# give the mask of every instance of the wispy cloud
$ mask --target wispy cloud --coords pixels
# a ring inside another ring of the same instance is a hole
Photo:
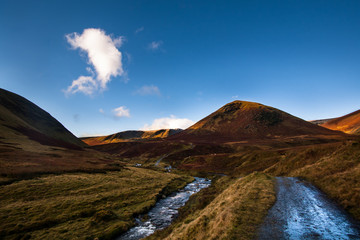
[[[101,107],[99,110],[100,113],[104,114],[105,113],[103,109]]]
[[[139,33],[140,32],[144,31],[144,27],[142,26],[143,27],[139,27],[139,28],[135,30],[135,34]]]
[[[106,34],[104,30],[100,29],[89,28],[84,30],[82,34],[74,33],[68,34],[65,36],[68,42],[72,47],[74,49],[79,49],[87,53],[89,67],[87,69],[91,74],[91,76],[81,76],[77,79],[73,81],[71,85],[65,90],[65,94],[73,94],[79,92],[81,92],[87,95],[91,95],[99,90],[101,91],[105,89],[112,77],[122,76],[124,72],[122,64],[122,53],[116,48],[121,46],[124,41],[124,37],[113,38]]]
[[[152,50],[156,50],[160,48],[163,43],[162,41],[151,41],[153,42],[149,43],[148,48]]]
[[[143,86],[137,90],[136,89],[135,94],[141,95],[144,96],[149,95],[153,95],[160,96],[161,95],[160,91],[158,87],[153,85],[145,85]]]
[[[143,128],[140,130],[150,130],[169,129],[174,129],[179,128],[184,129],[194,124],[195,123],[191,120],[186,118],[177,118],[176,116],[172,115],[169,117],[155,119],[152,124],[145,124]]]
[[[116,118],[126,117],[130,117],[130,110],[128,109],[124,106],[121,106],[112,110],[113,113]]]
[[[78,79],[74,80],[73,81],[71,85],[65,90],[65,94],[67,95],[69,94],[73,94],[79,92],[81,92],[87,95],[92,95],[98,88],[98,82],[91,76],[80,76]]]

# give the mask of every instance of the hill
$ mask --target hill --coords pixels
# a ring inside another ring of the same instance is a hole
[[[0,90],[0,134],[1,138],[18,143],[23,142],[27,142],[30,140],[38,142],[45,145],[58,146],[68,148],[80,148],[86,146],[83,142],[76,137],[59,122],[48,113],[33,103],[22,97],[14,93],[1,89]]]
[[[56,173],[70,171],[84,171],[89,172],[98,171],[102,171],[106,169],[119,169],[120,164],[114,164],[114,158],[107,157],[107,154],[97,152],[89,149],[85,149],[86,144],[77,138],[58,121],[45,111],[26,99],[14,93],[0,89],[0,184],[6,182],[25,177],[27,178],[42,173]]]
[[[158,139],[165,138],[169,136],[173,135],[182,131],[182,129],[163,129],[159,130],[145,131],[137,130],[129,131],[125,131],[114,134],[108,135],[109,136],[89,137],[81,138],[83,142],[91,146],[112,143],[125,142],[138,141],[154,139]]]
[[[360,134],[360,110],[356,111],[341,117],[332,119],[320,125],[321,126],[332,130],[336,130],[344,132],[350,134]]]
[[[312,120],[308,121],[312,123],[314,124],[319,125],[320,125],[325,123],[331,120],[333,120],[333,118],[328,118],[330,119],[326,119]]]
[[[184,131],[168,138],[175,140],[182,140],[198,142],[218,142],[237,141],[259,139],[276,139],[285,137],[304,136],[320,136],[341,135],[340,133],[329,130],[293,116],[287,113],[272,107],[266,106],[258,103],[243,101],[234,101],[222,107],[218,110],[206,117]]]

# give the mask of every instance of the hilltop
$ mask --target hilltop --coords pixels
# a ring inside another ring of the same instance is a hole
[[[182,140],[198,142],[217,142],[238,141],[256,139],[278,139],[284,137],[305,136],[320,136],[341,135],[340,133],[329,130],[306,121],[291,115],[278,109],[254,102],[240,101],[234,101],[227,104],[182,132],[168,138],[170,139]]]

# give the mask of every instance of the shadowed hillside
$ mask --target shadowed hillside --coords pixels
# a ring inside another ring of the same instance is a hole
[[[48,113],[26,99],[18,95],[0,88],[0,135],[3,139],[5,138],[14,141],[25,141],[24,136],[45,145],[65,147],[66,148],[78,148],[86,146],[83,142],[76,137],[70,132],[59,122]]]
[[[179,140],[209,142],[218,142],[237,141],[253,139],[274,139],[284,137],[289,137],[305,135],[310,136],[321,135],[325,136],[336,135],[341,135],[341,134],[313,124],[274,108],[257,103],[242,101],[234,101],[222,107],[216,111],[182,132],[173,136],[168,139]]]
[[[120,164],[114,164],[114,160],[106,154],[97,152],[89,149],[84,149],[87,145],[77,138],[70,132],[59,122],[48,113],[26,99],[18,95],[0,88],[0,183],[9,181],[16,178],[28,177],[40,173],[49,173],[69,171],[102,171],[105,169],[119,169]]]
[[[356,111],[341,117],[332,119],[320,125],[328,129],[341,131],[350,134],[360,134],[360,110]]]
[[[160,130],[143,131],[139,130],[129,131],[125,131],[110,135],[106,136],[94,137],[89,137],[81,138],[83,142],[91,146],[112,143],[125,142],[138,141],[154,139],[166,138],[167,137],[173,135],[182,131],[182,129],[162,129]]]

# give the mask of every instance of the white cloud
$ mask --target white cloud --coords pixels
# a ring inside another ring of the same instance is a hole
[[[127,110],[125,106],[121,106],[119,107],[112,110],[112,111],[115,117],[119,118],[124,117],[130,117],[130,111],[128,108]]]
[[[148,48],[152,50],[156,50],[160,48],[160,46],[164,43],[161,41],[154,41],[150,43],[149,42]]]
[[[82,92],[87,95],[92,95],[98,88],[98,82],[91,76],[80,76],[80,77],[72,82],[72,83],[65,91],[66,94],[73,94],[77,92]]]
[[[135,30],[135,34],[139,33],[140,32],[144,31],[144,27],[143,26]]]
[[[114,43],[115,47],[120,48],[124,42],[126,40],[124,36],[120,36],[120,37],[112,39],[113,43]]]
[[[101,107],[99,110],[100,113],[104,114],[105,113],[103,109]]]
[[[111,77],[123,76],[124,72],[122,65],[122,53],[116,48],[121,46],[124,41],[124,37],[112,38],[106,34],[104,30],[100,29],[89,28],[84,30],[82,34],[74,33],[68,34],[65,36],[68,42],[72,47],[74,49],[79,49],[87,53],[88,62],[94,69],[88,67],[86,70],[92,74],[92,76],[81,76],[76,80],[73,81],[72,85],[67,88],[66,93],[71,93],[82,92],[88,95],[92,94],[97,90],[105,90],[107,84],[111,79]],[[96,78],[94,77],[96,72]]]
[[[142,95],[142,96],[149,95],[155,95],[159,96],[161,95],[160,91],[158,87],[153,85],[145,85],[143,86],[139,89],[136,91],[135,90],[135,94]]]
[[[143,128],[140,130],[150,130],[169,129],[174,129],[179,128],[184,129],[194,124],[195,123],[191,120],[186,118],[177,118],[173,115],[170,116],[170,117],[155,119],[151,125],[145,124]]]

